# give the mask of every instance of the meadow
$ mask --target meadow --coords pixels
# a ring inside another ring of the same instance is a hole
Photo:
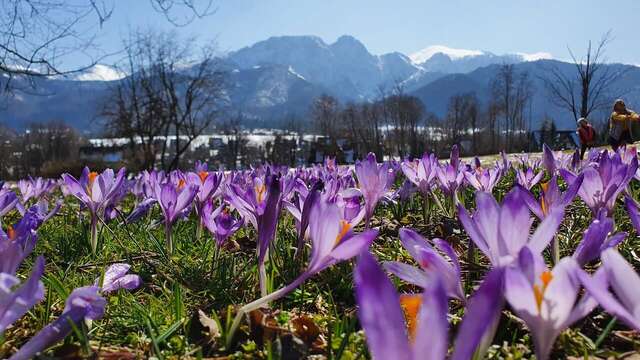
[[[350,168],[328,160],[323,164],[297,170],[268,164],[246,171],[216,171],[201,162],[192,170],[166,172],[151,170],[135,174],[122,170],[85,171],[77,176],[65,174],[59,179],[27,179],[0,187],[0,358],[97,358],[360,359],[497,359],[624,358],[636,355],[640,338],[640,285],[638,247],[640,243],[640,175],[635,147],[614,152],[594,148],[583,161],[575,154],[546,150],[540,155],[503,155],[488,159],[461,159],[455,146],[449,159],[440,161],[431,153],[414,160],[378,162],[372,153]]]

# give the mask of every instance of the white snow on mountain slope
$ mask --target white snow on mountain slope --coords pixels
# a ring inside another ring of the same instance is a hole
[[[486,51],[452,48],[441,45],[433,45],[409,55],[409,57],[414,64],[421,64],[429,60],[435,55],[440,53],[448,56],[452,61],[459,60],[464,58],[485,55],[492,55]],[[546,52],[527,53],[521,52],[516,52],[512,54],[520,57],[524,61],[535,61],[545,59],[552,59],[553,57],[550,53]]]
[[[528,53],[517,52],[516,55],[521,56],[523,60],[529,62],[529,61],[546,60],[553,59],[553,55],[547,52],[540,52],[532,53],[528,54]]]
[[[485,54],[483,51],[475,50],[459,49],[451,48],[446,46],[440,45],[433,45],[412,54],[408,57],[416,64],[423,63],[428,60],[436,54],[441,53],[447,55],[450,59],[455,60],[469,56],[476,56]]]
[[[97,64],[78,75],[74,77],[74,80],[85,81],[109,81],[122,79],[126,74],[112,67],[105,65],[101,64]]]

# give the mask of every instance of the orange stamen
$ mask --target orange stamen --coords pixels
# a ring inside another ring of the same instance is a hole
[[[199,178],[200,176],[201,183],[204,183],[207,178],[209,174],[207,171],[202,171],[198,173]]]
[[[255,186],[256,198],[258,203],[262,203],[266,190],[266,186],[264,185],[258,185],[260,186]]]
[[[545,291],[547,287],[553,278],[553,274],[549,271],[546,271],[541,274],[540,278],[543,284],[543,288]]]
[[[98,173],[96,172],[90,172],[88,175],[88,182],[86,187],[87,189],[88,194],[92,195],[92,190],[93,184],[98,175]]]
[[[553,274],[549,271],[545,271],[539,276],[542,282],[542,286],[535,284],[533,285],[533,289],[537,307],[539,313],[541,310],[542,302],[544,298],[544,293],[545,293],[549,283],[553,280]]]
[[[181,179],[180,179],[178,183],[177,188],[180,189],[184,188],[186,184],[185,180]]]
[[[88,179],[90,184],[94,184],[93,183],[98,175],[98,173],[96,172],[90,172],[88,175]]]
[[[549,186],[549,182],[543,182],[545,183],[541,183],[541,186],[544,193],[546,193],[548,190]]]
[[[541,183],[541,185],[543,192],[541,195],[541,199],[540,200],[542,212],[545,216],[546,215],[548,210],[547,207],[544,194],[548,191],[549,186],[549,182],[544,182],[546,183]]]
[[[414,295],[404,294],[400,296],[400,304],[404,314],[407,327],[408,334],[410,342],[414,342],[417,328],[417,316],[422,304],[422,296],[418,294]]]
[[[10,224],[7,228],[7,234],[10,240],[15,240],[16,236],[16,233],[14,229]]]
[[[344,220],[340,220],[340,230],[335,240],[334,246],[337,246],[347,234],[350,230],[351,228],[351,224]]]

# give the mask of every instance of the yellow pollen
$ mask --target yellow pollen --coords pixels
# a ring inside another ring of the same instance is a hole
[[[416,333],[417,325],[417,316],[422,304],[422,299],[421,295],[414,295],[404,294],[400,296],[400,304],[404,314],[407,327],[408,335],[410,342],[414,342]]]
[[[334,246],[337,246],[351,229],[351,224],[344,220],[340,220],[340,230],[337,236],[336,237]]]
[[[201,183],[204,183],[209,174],[209,173],[205,171],[202,171],[198,173],[199,178],[200,176]]]
[[[266,190],[266,186],[264,185],[257,185],[259,186],[255,186],[256,198],[256,199],[258,203],[262,203]]]

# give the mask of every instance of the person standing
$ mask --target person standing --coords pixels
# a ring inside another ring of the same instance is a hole
[[[619,147],[624,146],[633,142],[631,135],[630,124],[631,121],[638,121],[640,117],[638,114],[631,110],[626,108],[625,102],[621,99],[619,99],[614,102],[613,112],[610,117],[609,124],[609,143],[615,152]]]
[[[586,118],[581,118],[577,120],[578,125],[577,132],[579,136],[580,144],[580,160],[584,159],[584,155],[587,149],[593,147],[595,143],[596,135],[595,129],[591,125]]]

